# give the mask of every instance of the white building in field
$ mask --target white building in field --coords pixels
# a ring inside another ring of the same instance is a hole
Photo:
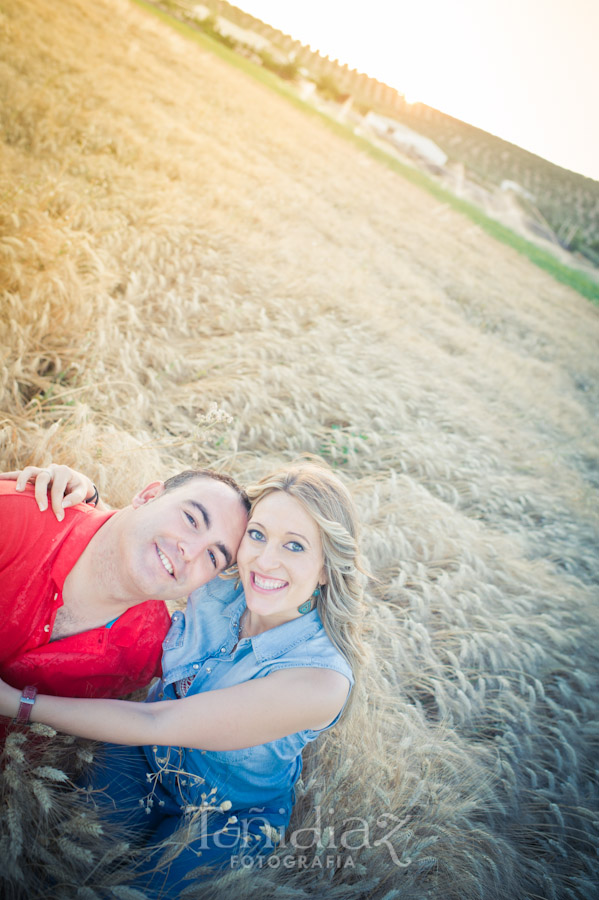
[[[431,140],[394,120],[375,113],[370,112],[365,116],[364,123],[374,131],[378,136],[386,138],[401,151],[417,155],[432,165],[443,167],[446,163],[448,158],[444,151]]]
[[[500,187],[501,192],[510,192],[519,195],[532,202],[535,200],[534,196],[518,183],[511,180],[502,180]]]
[[[229,20],[221,16],[214,16],[216,28],[220,34],[249,47],[256,52],[265,51],[272,52],[273,48],[269,40],[253,31],[239,27]],[[211,11],[207,6],[200,4],[196,4],[192,10],[193,15],[197,20],[201,21],[207,18],[211,15]]]

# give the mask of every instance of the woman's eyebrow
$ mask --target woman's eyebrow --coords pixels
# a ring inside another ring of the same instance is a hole
[[[299,533],[289,531],[285,533],[289,536],[300,537],[308,546],[311,546],[310,541],[303,535]],[[264,529],[266,532],[266,526],[259,522],[254,520],[250,520],[247,527],[258,527]]]
[[[287,532],[288,535],[292,535],[300,538],[310,546],[310,541],[303,535],[299,533],[291,532]]]

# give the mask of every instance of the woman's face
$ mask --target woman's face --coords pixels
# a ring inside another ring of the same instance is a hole
[[[247,607],[255,615],[268,618],[273,627],[298,616],[298,607],[310,598],[317,585],[325,583],[324,559],[319,527],[297,499],[282,491],[274,491],[258,502],[254,508],[237,554],[237,565],[245,593]]]

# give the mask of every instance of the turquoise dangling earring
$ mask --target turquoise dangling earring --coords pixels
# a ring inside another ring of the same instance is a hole
[[[313,592],[312,596],[298,607],[298,612],[303,615],[311,611],[313,604],[317,599],[320,594],[320,587],[319,584]]]

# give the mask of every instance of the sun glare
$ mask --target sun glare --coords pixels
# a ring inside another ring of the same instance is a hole
[[[447,4],[446,0],[430,0],[425,4],[371,0],[367,7],[351,0],[284,2],[280,0],[241,0],[242,8],[324,54],[396,88],[411,103],[420,101],[520,145],[559,164],[599,179],[599,158],[594,150],[599,140],[599,117],[587,115],[595,107],[594,86],[599,80],[595,36],[599,30],[599,5],[586,0],[571,0],[568,8],[541,0],[461,0],[456,4]],[[561,49],[556,66],[556,47]]]

